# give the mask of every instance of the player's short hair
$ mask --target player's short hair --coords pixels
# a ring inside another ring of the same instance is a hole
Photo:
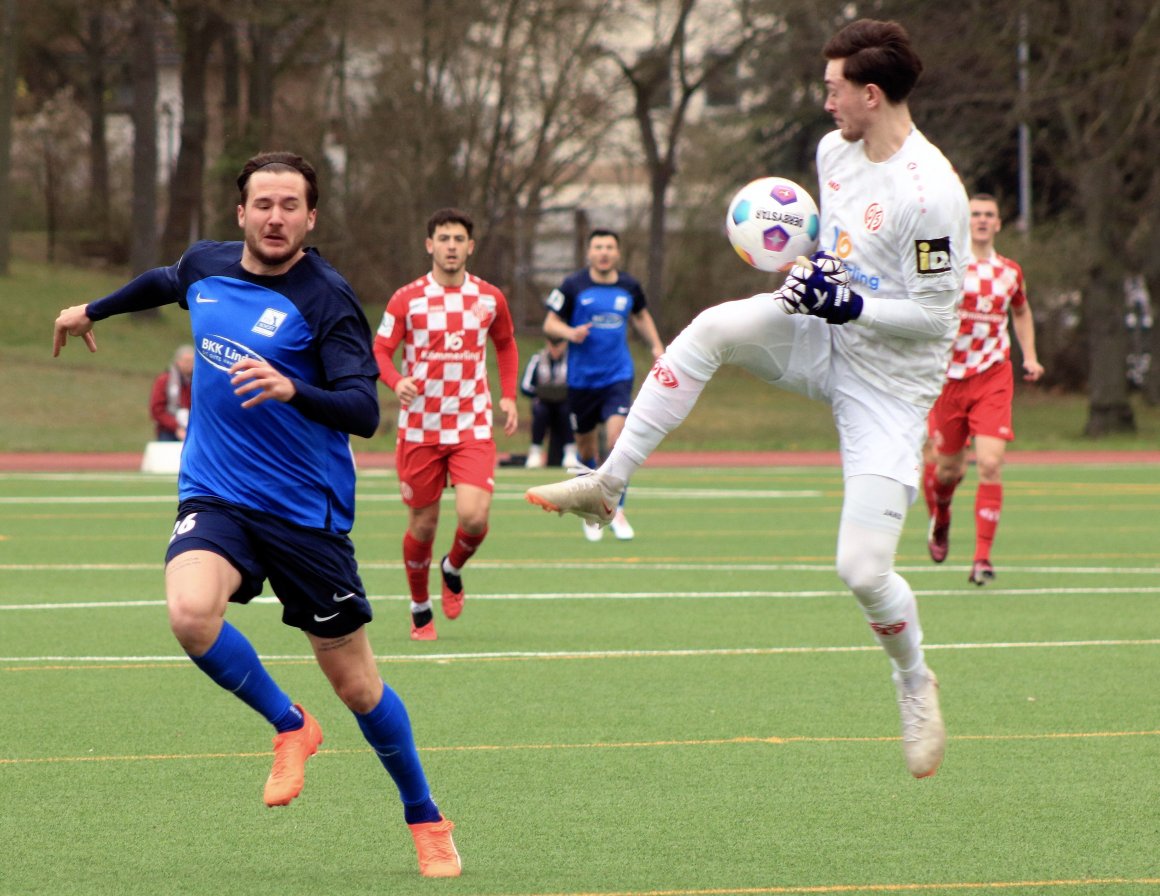
[[[996,196],[992,194],[984,192],[977,192],[969,197],[969,201],[979,201],[992,202],[998,207],[1000,204]]]
[[[923,71],[923,63],[911,45],[909,34],[899,22],[867,19],[860,19],[847,25],[830,38],[823,49],[823,56],[829,60],[844,60],[843,75],[847,80],[861,85],[876,84],[891,102],[900,103],[908,97]]]
[[[612,237],[619,247],[620,242],[619,234],[615,231],[605,228],[596,228],[589,233],[587,241],[589,246],[596,237]]]
[[[469,238],[473,236],[474,221],[466,211],[451,207],[436,210],[427,221],[427,236],[432,238],[437,227],[449,224],[460,224],[465,228]]]
[[[268,170],[272,172],[296,172],[302,175],[306,182],[306,194],[307,208],[311,210],[317,208],[318,196],[318,184],[316,171],[306,159],[294,153],[286,151],[261,152],[247,161],[237,179],[237,184],[242,205],[246,205],[248,183],[252,174],[259,170]]]

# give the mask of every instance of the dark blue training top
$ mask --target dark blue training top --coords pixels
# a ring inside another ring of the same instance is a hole
[[[574,388],[601,388],[614,383],[633,379],[634,373],[632,358],[628,345],[627,327],[629,316],[647,308],[647,302],[638,280],[620,271],[614,284],[595,283],[586,267],[570,275],[546,298],[547,307],[572,327],[591,324],[587,338],[582,343],[570,343],[568,349],[568,386]]]
[[[241,268],[242,243],[202,241],[190,247],[176,265],[147,272],[121,290],[88,306],[89,319],[177,302],[189,311],[196,353],[192,385],[192,405],[179,478],[179,499],[207,496],[275,515],[299,525],[347,533],[353,525],[355,473],[348,432],[370,436],[378,425],[377,376],[369,326],[348,282],[312,249],[281,276],[258,276]],[[249,409],[240,406],[251,395],[235,396],[227,370],[238,360],[248,357],[263,359],[294,382],[299,394],[289,404],[271,399]]]

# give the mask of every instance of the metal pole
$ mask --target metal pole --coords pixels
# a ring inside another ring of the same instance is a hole
[[[1016,229],[1025,236],[1030,232],[1032,225],[1031,137],[1029,125],[1026,120],[1029,113],[1029,53],[1027,36],[1028,30],[1027,12],[1022,11],[1019,18],[1019,41],[1017,51],[1020,120],[1018,128],[1019,216]]]

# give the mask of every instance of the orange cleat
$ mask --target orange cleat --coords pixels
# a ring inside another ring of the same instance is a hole
[[[422,627],[417,627],[412,619],[410,640],[419,641],[433,641],[437,640],[437,635],[433,619]]]
[[[440,566],[442,581],[442,606],[444,614],[449,620],[456,619],[461,613],[466,595],[464,590],[461,576],[448,573],[443,567],[442,560]],[[448,558],[444,557],[444,561]]]
[[[285,806],[298,796],[303,789],[306,760],[316,753],[323,740],[321,728],[315,719],[299,705],[294,705],[302,713],[304,721],[302,728],[277,734],[273,739],[274,751],[274,764],[265,786],[264,799],[268,807]]]
[[[461,874],[462,864],[451,834],[454,827],[452,822],[444,818],[437,822],[422,823],[409,825],[415,844],[418,855],[420,874],[425,877],[438,878],[457,877]]]

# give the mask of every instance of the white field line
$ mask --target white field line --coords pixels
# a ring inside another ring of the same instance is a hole
[[[752,590],[748,591],[714,591],[552,592],[485,594],[472,592],[472,601],[516,601],[520,602],[582,600],[727,600],[762,598],[787,600],[825,598],[846,598],[851,595],[845,590],[774,591]],[[973,601],[985,597],[1035,597],[1044,595],[1058,597],[1103,595],[1107,596],[1124,595],[1128,596],[1160,594],[1160,586],[1081,588],[987,589],[977,592],[963,588],[940,590],[915,591],[916,596],[922,599],[938,597],[961,597],[967,593]],[[0,605],[0,612],[25,611],[29,612],[86,609],[129,609],[163,607],[166,603],[164,599],[45,602]],[[367,598],[373,602],[404,602],[410,600],[410,594],[372,595]],[[257,604],[275,604],[278,598],[272,596],[259,596],[250,601]]]
[[[879,645],[862,645],[713,648],[682,648],[647,650],[504,651],[431,654],[394,654],[376,655],[377,662],[430,662],[445,663],[455,661],[590,659],[643,658],[690,658],[720,656],[760,656],[880,652]],[[924,650],[946,651],[985,650],[1052,649],[1104,647],[1160,646],[1160,639],[1101,639],[1097,640],[923,644]],[[166,663],[187,664],[190,658],[182,654],[147,656],[52,656],[0,657],[0,664],[97,663],[144,664]],[[310,653],[283,655],[262,654],[263,662],[312,662],[315,658]]]
[[[694,488],[686,489],[662,489],[633,486],[632,495],[651,500],[757,500],[815,499],[824,497],[822,490],[750,490]],[[47,496],[10,496],[0,497],[0,505],[20,505],[35,506],[58,505],[147,504],[167,503],[177,505],[177,496],[172,493],[162,495],[136,495],[88,496],[63,495]],[[386,502],[399,503],[398,495],[377,493],[368,494],[360,493],[357,499],[359,503],[370,502]],[[523,492],[509,492],[497,490],[492,499],[499,501],[523,501]]]
[[[830,573],[834,572],[834,563],[697,562],[640,561],[630,558],[610,558],[599,561],[530,561],[524,562],[472,560],[471,568],[475,570],[501,570],[513,573],[532,570],[573,570],[621,574],[633,571],[774,572],[788,571]],[[62,563],[46,564],[0,563],[0,572],[151,572],[159,574],[163,571],[163,562],[149,563]],[[1003,573],[1122,575],[1160,575],[1160,565],[1139,567],[1013,565],[1003,564]],[[899,573],[916,574],[968,571],[970,567],[951,564],[939,566],[925,563],[911,566],[902,565],[894,567]],[[403,565],[399,562],[359,561],[359,570],[402,571]]]

